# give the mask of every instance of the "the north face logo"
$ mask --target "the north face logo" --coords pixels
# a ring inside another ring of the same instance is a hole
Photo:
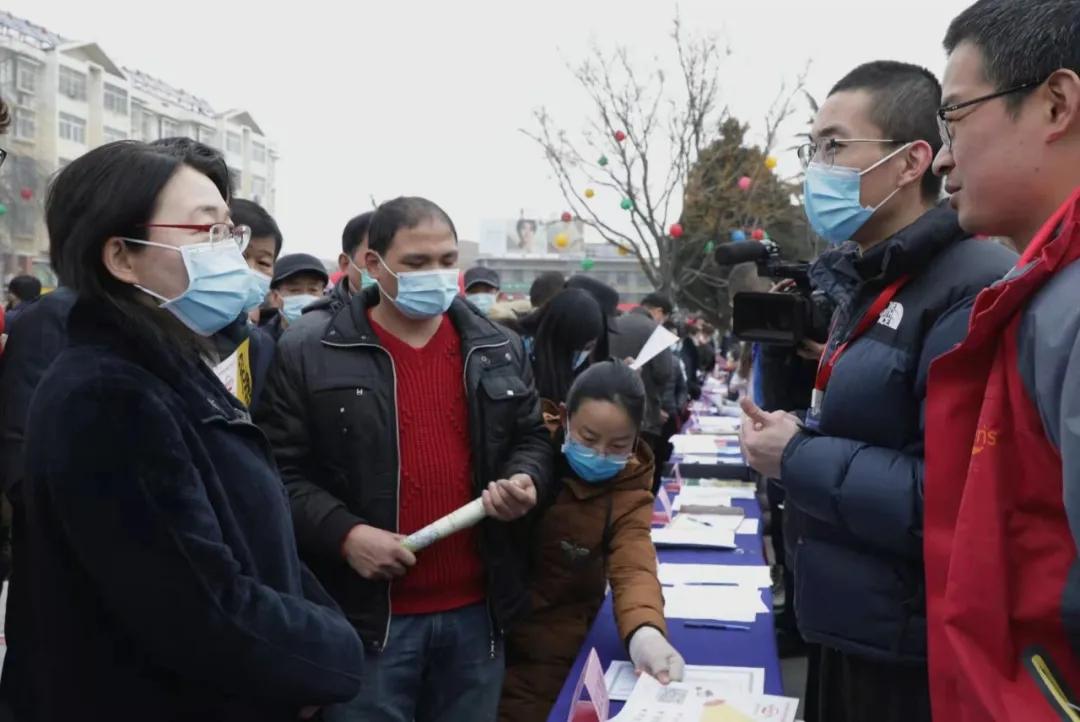
[[[893,301],[882,311],[877,322],[893,330],[898,329],[904,314],[904,308],[899,302]]]

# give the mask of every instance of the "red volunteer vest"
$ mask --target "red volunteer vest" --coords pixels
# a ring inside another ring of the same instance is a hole
[[[1061,457],[1046,435],[1037,409],[1024,388],[1018,365],[1018,329],[1027,304],[1055,273],[1080,257],[1080,189],[1043,226],[1020,263],[1034,264],[1015,278],[983,291],[976,299],[966,340],[931,365],[926,405],[924,548],[927,589],[930,683],[934,719],[950,722],[1080,720],[1080,714],[1068,707],[1062,685],[1080,690],[1080,661],[1067,643],[1061,617],[1061,595],[1077,549],[1064,512]]]

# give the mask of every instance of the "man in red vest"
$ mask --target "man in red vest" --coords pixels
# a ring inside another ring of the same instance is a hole
[[[1023,254],[1015,269],[975,300],[966,340],[934,363],[929,379],[926,415],[924,555],[926,572],[931,695],[934,719],[967,722],[978,720],[1080,720],[1072,691],[1080,688],[1080,566],[1076,565],[1080,519],[1080,0],[979,0],[954,20],[943,43],[949,55],[939,116],[944,145],[935,162],[966,231],[1011,237]]]

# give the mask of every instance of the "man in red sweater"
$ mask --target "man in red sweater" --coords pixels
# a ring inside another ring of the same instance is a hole
[[[965,231],[1009,237],[1023,254],[1013,271],[955,314],[967,339],[937,359],[930,370],[925,407],[924,547],[931,700],[934,719],[961,722],[1078,720],[1080,682],[1080,338],[1080,0],[979,0],[952,21],[944,42],[948,56],[939,115],[943,146],[935,164]]]
[[[368,647],[363,691],[353,702],[325,712],[331,722],[358,720],[469,722],[494,718],[501,686],[503,629],[527,607],[526,572],[528,530],[522,518],[534,507],[550,476],[551,453],[525,353],[518,338],[485,318],[458,296],[458,252],[456,232],[447,214],[429,200],[401,197],[378,208],[370,222],[365,268],[377,284],[351,297],[347,306],[308,311],[284,333],[258,419],[272,444],[291,499],[300,552],[355,625]],[[451,535],[415,555],[402,547],[402,538],[481,496],[488,518],[476,527]]]

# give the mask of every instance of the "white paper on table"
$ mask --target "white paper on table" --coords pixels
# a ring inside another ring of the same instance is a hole
[[[713,465],[733,461],[731,460],[741,459],[741,451],[738,457],[724,456],[718,451],[709,454],[673,455],[673,459],[677,455],[680,463],[684,465],[692,465],[696,464]]]
[[[674,585],[692,583],[707,583],[718,584],[729,583],[748,587],[761,588],[770,587],[772,582],[769,566],[759,565],[727,565],[659,563],[658,576],[661,585]]]
[[[672,436],[670,440],[674,447],[673,452],[682,455],[697,454],[708,455],[717,454],[719,449],[729,447],[725,437],[712,434],[680,434]]]
[[[707,620],[726,622],[754,622],[758,614],[769,612],[762,599],[760,589],[741,586],[703,586],[681,585],[663,589],[665,605],[665,618],[672,619]]]
[[[704,700],[697,696],[691,687],[683,683],[671,683],[665,687],[651,676],[643,674],[638,680],[623,709],[611,722],[701,722],[704,706]]]
[[[726,416],[697,416],[697,428],[704,434],[734,435],[738,433],[741,426],[741,418]]]
[[[742,513],[726,514],[712,514],[680,513],[667,526],[672,529],[710,529],[717,532],[726,532],[739,533],[738,529],[744,520]],[[742,512],[741,509],[733,507],[733,511]]]
[[[631,365],[632,369],[637,370],[641,369],[644,365],[677,342],[680,339],[674,334],[662,326],[657,326]]]
[[[711,489],[718,491],[724,491],[734,498],[746,498],[751,499],[756,498],[757,488],[756,484],[752,482],[735,481],[710,478],[708,479],[698,479],[698,486],[702,488]]]
[[[743,519],[735,530],[735,534],[751,534],[756,535],[759,530],[759,519],[755,518],[751,519]]]
[[[654,545],[660,547],[691,547],[725,549],[732,549],[736,548],[733,531],[716,530],[707,527],[695,528],[665,528],[652,528],[651,535]]]
[[[686,665],[682,684],[693,687],[697,696],[705,699],[718,695],[759,695],[763,693],[765,672],[763,668],[710,666],[702,665]],[[605,675],[605,680],[610,699],[618,701],[628,700],[639,680],[632,663],[628,661],[612,661]]]

